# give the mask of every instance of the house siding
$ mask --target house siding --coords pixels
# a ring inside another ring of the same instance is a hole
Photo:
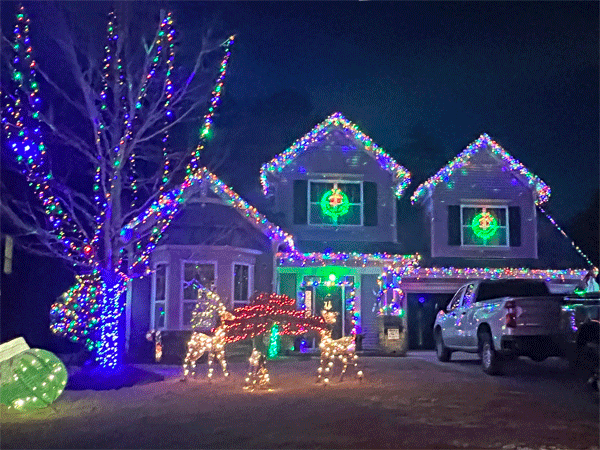
[[[270,182],[274,196],[274,209],[281,221],[280,225],[291,231],[297,241],[309,240],[314,241],[396,242],[395,213],[396,198],[393,192],[393,182],[392,175],[382,168],[376,160],[364,151],[364,147],[356,141],[338,130],[333,130],[326,138],[301,154]],[[377,226],[343,226],[294,224],[294,196],[293,189],[295,180],[324,180],[338,178],[351,181],[369,181],[377,184]]]
[[[431,224],[431,257],[486,258],[518,259],[529,258],[537,258],[537,222],[533,190],[528,186],[524,186],[509,170],[504,170],[497,160],[485,152],[473,155],[468,166],[451,177],[449,183],[442,183],[436,186],[431,196],[424,204]],[[452,246],[448,244],[448,206],[486,201],[508,207],[515,206],[520,208],[521,224],[521,246],[498,248]]]

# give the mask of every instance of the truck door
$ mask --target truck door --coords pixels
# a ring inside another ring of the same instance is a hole
[[[455,295],[450,302],[440,323],[442,330],[442,337],[447,346],[455,346],[457,339],[456,320],[457,322],[457,311],[461,303],[463,294],[466,287],[462,287]]]
[[[462,300],[456,311],[457,316],[456,321],[456,345],[464,348],[475,346],[477,345],[476,334],[473,330],[477,328],[474,322],[474,308],[471,306],[474,299],[475,289],[475,284],[471,283],[465,287]]]

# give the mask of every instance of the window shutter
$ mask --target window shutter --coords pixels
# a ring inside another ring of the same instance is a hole
[[[364,202],[363,207],[363,224],[366,226],[377,226],[378,222],[377,211],[378,206],[377,195],[377,184],[374,182],[363,182],[363,198]]]
[[[307,194],[307,190],[308,184],[307,180],[294,180],[294,212],[293,216],[294,220],[294,224],[307,224],[307,201],[308,199]]]
[[[512,247],[517,247],[521,246],[521,222],[520,207],[514,207],[510,206],[509,209],[509,245]]]
[[[461,229],[460,214],[461,210],[459,205],[449,205],[448,208],[448,245],[453,246],[461,246]]]

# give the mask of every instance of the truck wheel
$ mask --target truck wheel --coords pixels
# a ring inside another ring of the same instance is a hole
[[[436,353],[438,360],[442,362],[446,362],[450,361],[451,355],[451,350],[444,345],[442,336],[441,331],[438,330],[435,335],[436,347]]]
[[[491,335],[487,332],[480,335],[480,341],[479,345],[480,349],[480,354],[482,362],[482,368],[485,373],[491,375],[500,375],[502,367],[500,355],[495,351]]]

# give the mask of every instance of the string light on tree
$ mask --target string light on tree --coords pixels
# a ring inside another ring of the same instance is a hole
[[[40,113],[39,85],[36,79],[36,65],[29,36],[29,19],[20,6],[14,31],[11,60],[13,75],[9,81],[10,89],[3,92],[2,130],[25,175],[45,210],[51,234],[56,239],[48,245],[53,253],[59,252],[78,269],[77,283],[51,308],[52,330],[74,342],[81,342],[92,352],[99,367],[114,369],[120,362],[119,340],[123,339],[118,320],[124,310],[123,294],[126,289],[130,274],[137,277],[146,273],[137,266],[147,267],[149,255],[183,201],[183,193],[197,173],[191,170],[181,186],[164,193],[164,185],[170,181],[170,162],[167,149],[169,127],[196,108],[197,101],[189,111],[182,107],[197,69],[176,88],[173,79],[176,34],[171,13],[161,18],[156,37],[147,50],[141,69],[143,76],[140,82],[129,78],[125,53],[128,46],[123,43],[116,15],[112,11],[108,16],[104,57],[97,83],[82,86],[82,107],[75,98],[70,104],[89,112],[89,124],[93,137],[93,142],[74,142],[73,146],[88,149],[93,169],[91,188],[96,211],[77,215],[73,203],[63,191],[54,189],[57,184],[47,166],[45,145],[42,139],[42,119],[50,125],[46,129],[56,134],[51,121]],[[140,186],[137,181],[136,150],[139,145],[153,146],[160,139],[163,161],[159,168],[157,192],[163,191],[156,202],[152,202],[156,192],[145,192],[148,208],[139,200]],[[233,35],[223,43],[225,54],[219,67],[219,73],[199,135],[202,149],[222,94],[233,39]],[[140,220],[133,226],[122,226],[134,211],[134,207],[141,207]],[[148,119],[155,111],[160,120]],[[88,216],[93,217],[91,224],[86,222]],[[179,110],[183,111],[182,117],[176,116]],[[188,167],[196,165],[190,160]]]

